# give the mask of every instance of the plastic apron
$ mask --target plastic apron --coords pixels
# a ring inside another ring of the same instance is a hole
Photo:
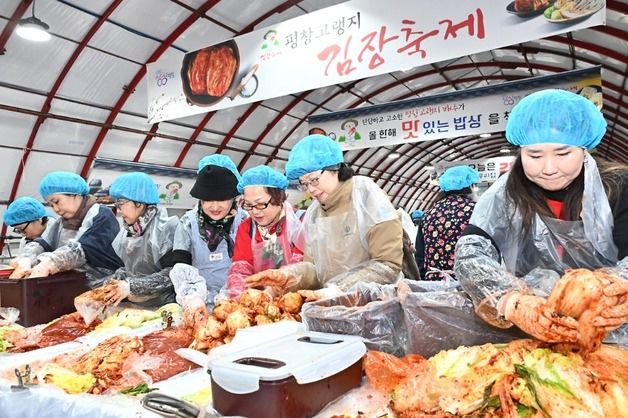
[[[597,268],[614,266],[617,261],[610,260],[604,255],[600,254],[586,237],[584,231],[584,225],[582,221],[566,221],[537,215],[533,227],[534,233],[529,235],[520,245],[520,251],[517,259],[515,275],[520,277],[524,276],[535,268],[541,268],[553,270],[562,275],[566,269],[575,268],[597,269]]]
[[[167,252],[172,250],[173,246],[174,234],[178,224],[177,217],[168,217],[166,208],[158,208],[156,214],[150,222],[145,232],[140,236],[128,236],[126,229],[122,228],[112,243],[112,247],[116,253],[124,263],[124,267],[128,276],[135,276],[150,275],[161,271],[162,267],[158,262]],[[152,299],[156,299],[155,295],[144,296],[142,295],[131,295],[127,298],[132,302],[138,303],[145,302]]]
[[[310,220],[307,226],[307,245],[315,266],[319,282],[324,286],[331,278],[371,259],[368,251],[362,244],[359,233],[357,220],[354,208],[342,214],[325,217],[321,216],[321,208],[317,201],[316,206],[312,209]]]
[[[308,254],[310,254],[316,267],[318,280],[324,286],[332,278],[339,274],[347,271],[371,259],[368,247],[368,241],[367,236],[370,229],[379,223],[398,219],[398,215],[385,193],[369,178],[355,175],[352,179],[351,203],[347,212],[336,215],[323,217],[321,205],[316,200],[309,208],[304,221],[305,236]]]
[[[152,274],[163,269],[159,263],[160,258],[168,252],[172,250],[175,230],[178,224],[177,218],[173,216],[169,217],[166,209],[159,207],[153,218],[144,232],[141,236],[128,236],[127,230],[122,227],[112,244],[113,249],[123,262],[125,269],[129,275]]]
[[[284,202],[283,209],[285,216],[281,228],[284,229],[277,234],[272,235],[270,239],[264,240],[257,242],[255,238],[257,227],[254,220],[252,220],[251,237],[251,250],[252,252],[255,272],[259,272],[270,269],[274,269],[301,261],[303,258],[302,254],[294,253],[293,248],[297,247],[302,250],[297,243],[297,239],[301,226],[300,222],[292,207],[288,202]]]
[[[205,277],[208,293],[209,293],[208,300],[213,301],[215,296],[219,293],[220,289],[225,285],[229,268],[232,262],[228,252],[228,246],[225,240],[221,241],[214,252],[210,252],[205,241],[201,239],[195,210],[185,214],[189,219],[191,227],[191,243],[192,265],[198,269],[201,276]],[[234,242],[238,227],[242,221],[246,218],[246,214],[242,209],[238,208],[234,221],[231,226],[230,235]]]
[[[479,227],[489,234],[497,244],[502,254],[504,264],[507,270],[519,277],[523,277],[536,267],[553,270],[561,274],[568,268],[595,268],[615,266],[617,262],[617,249],[612,238],[613,224],[613,216],[594,160],[586,152],[584,168],[585,172],[583,200],[582,221],[564,221],[536,214],[529,233],[522,237],[521,232],[522,218],[518,211],[513,212],[511,201],[506,194],[505,188],[508,175],[502,176],[480,199],[476,205],[470,223]]]
[[[93,220],[99,213],[101,205],[95,202],[87,212],[81,225],[78,230],[63,229],[62,218],[58,218],[54,220],[53,224],[48,226],[41,237],[50,247],[52,252],[66,245],[71,241],[78,241],[88,229],[92,227]],[[92,267],[90,264],[86,263],[80,268],[86,272],[88,287],[93,288],[102,285],[103,278],[114,272],[108,269]]]

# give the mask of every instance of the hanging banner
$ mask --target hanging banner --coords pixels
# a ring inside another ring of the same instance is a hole
[[[126,172],[135,171],[143,172],[149,175],[157,185],[159,193],[160,205],[168,208],[171,214],[179,215],[192,208],[197,204],[198,200],[190,196],[189,192],[195,183],[196,171],[187,169],[177,169],[149,164],[139,163],[108,159],[97,159],[89,173],[87,180],[90,191],[97,199],[100,204],[113,204],[114,200],[109,194],[109,187],[115,179]]]
[[[480,182],[485,183],[491,183],[496,181],[499,177],[510,169],[515,160],[515,156],[503,156],[501,157],[494,157],[482,159],[470,160],[464,160],[449,162],[442,162],[435,164],[433,169],[430,174],[430,184],[434,185],[438,185],[438,179],[448,168],[456,166],[468,166],[476,170],[480,175]]]
[[[388,146],[392,145],[504,131],[510,110],[525,96],[535,91],[550,88],[564,89],[578,93],[590,99],[601,109],[602,104],[601,67],[593,67],[588,69],[571,71],[558,74],[504,83],[493,86],[470,89],[410,100],[394,102],[352,110],[313,116],[308,119],[310,129],[318,129],[338,142],[343,150],[347,150]]]
[[[559,9],[549,0],[477,0],[473,1],[445,0],[429,3],[413,0],[353,0],[314,12],[179,56],[169,56],[147,65],[148,122],[152,123],[202,113],[401,70],[572,31],[605,23],[605,1],[589,0],[585,8],[577,8],[574,1],[561,1],[564,5]]]

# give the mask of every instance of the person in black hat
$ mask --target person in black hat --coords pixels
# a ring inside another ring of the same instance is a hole
[[[235,165],[229,158],[223,155],[213,155],[202,160],[210,159],[208,164],[199,165],[198,177],[190,192],[193,197],[199,199],[198,205],[183,216],[175,233],[174,252],[174,262],[190,265],[195,269],[184,266],[176,265],[170,275],[174,285],[178,301],[190,293],[200,293],[207,304],[211,305],[215,297],[225,284],[233,253],[235,236],[239,225],[248,215],[236,204],[237,186],[240,176]],[[199,275],[204,279],[208,295],[188,289],[180,289],[180,287],[192,288],[191,275],[200,282]],[[183,285],[177,286],[180,281]]]

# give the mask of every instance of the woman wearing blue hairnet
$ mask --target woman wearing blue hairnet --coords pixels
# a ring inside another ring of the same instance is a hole
[[[628,169],[598,164],[587,152],[600,142],[606,130],[606,123],[602,114],[590,101],[576,94],[560,90],[545,90],[528,95],[513,108],[506,129],[506,139],[521,150],[510,172],[502,177],[479,199],[470,221],[456,247],[455,272],[463,287],[473,300],[477,314],[490,324],[502,328],[516,327],[541,340],[551,342],[575,342],[578,336],[576,319],[548,309],[544,302],[560,276],[569,268],[604,269],[612,274],[614,282],[605,288],[603,297],[608,305],[593,321],[593,325],[606,332],[622,325],[628,318]]]
[[[286,289],[315,289],[333,284],[344,290],[359,282],[394,283],[400,276],[403,258],[403,233],[400,218],[385,193],[370,178],[354,175],[353,171],[344,163],[342,152],[338,144],[328,137],[316,134],[305,137],[294,146],[289,155],[285,170],[289,180],[299,180],[301,190],[308,190],[315,200],[308,209],[303,222],[305,235],[305,261],[279,269],[260,273],[246,279],[250,286],[274,286]]]
[[[119,225],[110,209],[97,203],[95,198],[89,194],[89,189],[84,179],[74,173],[58,171],[50,173],[43,178],[39,185],[40,194],[59,216],[46,230],[40,239],[29,243],[25,247],[26,254],[17,260],[18,267],[14,272],[14,277],[45,277],[63,271],[75,269],[85,269],[88,286],[92,288],[101,286],[104,278],[123,265],[110,245],[119,231]]]
[[[20,243],[18,254],[22,254],[24,248],[27,243],[40,238],[47,226],[48,220],[48,215],[43,204],[31,197],[21,197],[12,202],[4,213],[3,216],[4,223],[13,228],[13,232],[22,236]]]
[[[237,185],[241,176],[232,160],[225,155],[215,154],[202,158],[198,167],[198,176],[190,194],[199,200],[197,207],[189,211],[181,218],[181,222],[175,233],[174,260],[176,264],[170,273],[170,277],[175,287],[178,302],[186,307],[195,308],[201,305],[201,300],[207,304],[213,304],[214,298],[225,285],[228,271],[232,261],[236,231],[247,215],[237,204],[236,198],[238,194]]]
[[[228,289],[230,298],[237,297],[246,287],[245,278],[259,272],[280,267],[302,261],[303,257],[303,244],[300,238],[301,224],[292,207],[287,201],[286,190],[288,186],[288,180],[284,175],[268,166],[261,165],[252,168],[244,172],[238,186],[238,190],[243,196],[241,207],[248,212],[250,217],[240,224],[236,237],[233,261],[228,277]]]
[[[421,222],[422,234],[424,242],[424,263],[425,279],[430,280],[438,280],[445,277],[439,272],[452,272],[454,264],[454,255],[456,243],[469,222],[475,203],[472,194],[471,186],[479,181],[479,173],[475,170],[468,166],[455,166],[447,169],[439,178],[439,184],[441,191],[438,200],[425,214]]]
[[[125,298],[134,303],[148,307],[157,307],[176,300],[173,286],[168,275],[173,265],[173,248],[174,234],[179,222],[177,217],[169,217],[165,208],[157,206],[159,202],[158,187],[146,173],[134,172],[121,175],[110,186],[109,195],[116,200],[115,204],[123,221],[121,229],[112,244],[116,253],[124,263],[124,267],[119,268],[112,277],[112,281],[119,286],[107,286],[110,295],[106,299],[118,302]]]

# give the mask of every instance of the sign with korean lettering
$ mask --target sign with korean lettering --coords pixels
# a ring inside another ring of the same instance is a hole
[[[87,180],[90,190],[90,194],[94,195],[99,203],[108,204],[113,204],[114,200],[109,194],[109,187],[116,178],[128,171],[140,171],[150,175],[158,188],[159,196],[159,204],[167,208],[187,210],[192,208],[197,204],[198,200],[189,195],[189,191],[193,187],[196,176],[196,170],[178,169],[141,163],[137,164],[106,159],[97,159],[89,173]]]
[[[601,70],[599,66],[586,69],[571,71],[553,75],[532,78],[485,87],[460,91],[350,110],[312,116],[308,120],[310,129],[317,128],[338,142],[343,150],[359,149],[392,145],[504,131],[510,110],[525,96],[535,91],[550,88],[566,89],[580,94],[591,100],[601,109],[602,103]]]
[[[152,123],[216,110],[372,76],[397,71],[602,24],[605,20],[605,3],[601,1],[585,12],[571,12],[559,18],[560,13],[546,17],[541,7],[549,6],[549,2],[530,2],[531,11],[514,11],[512,0],[477,0],[473,1],[445,0],[430,2],[411,0],[353,0],[288,20],[267,28],[261,29],[182,55],[173,50],[155,62],[147,65],[148,122]]]
[[[438,178],[450,167],[466,165],[478,171],[480,178],[480,182],[491,183],[495,181],[503,174],[509,170],[515,160],[515,156],[505,156],[501,157],[495,157],[483,159],[471,160],[465,160],[449,162],[442,162],[435,164],[433,169],[430,174],[430,184],[438,185]]]

